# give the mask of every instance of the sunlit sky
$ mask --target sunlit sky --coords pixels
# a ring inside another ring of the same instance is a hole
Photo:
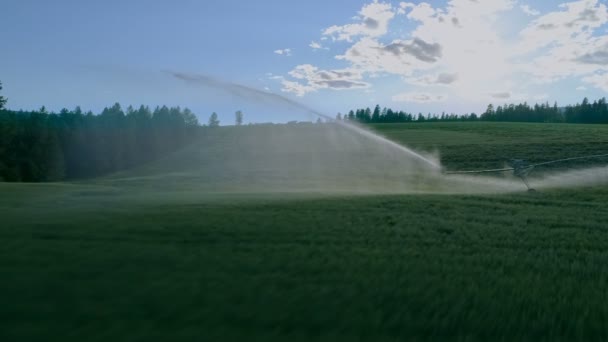
[[[608,11],[606,1],[584,0],[563,3],[559,1],[463,0],[418,2],[348,1],[296,1],[273,0],[247,1],[169,1],[3,0],[0,13],[0,78],[11,109],[34,109],[43,105],[53,110],[78,106],[96,111],[117,101],[123,105],[160,104],[188,106],[204,121],[215,110],[223,123],[232,124],[235,110],[244,110],[246,122],[285,121],[301,119],[298,115],[268,103],[258,104],[175,78],[171,72],[202,74],[287,96],[331,115],[353,108],[380,105],[413,112],[481,113],[489,103],[557,101],[561,105],[579,102],[585,96],[595,100],[608,94]]]

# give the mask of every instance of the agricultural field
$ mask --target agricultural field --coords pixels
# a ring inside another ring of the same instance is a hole
[[[539,170],[535,181],[540,184],[545,173],[554,173],[553,186],[530,193],[514,180],[510,191],[483,191],[485,182],[471,191],[438,192],[430,185],[410,191],[393,181],[405,163],[395,154],[360,155],[356,152],[384,151],[340,133],[327,136],[314,127],[300,127],[308,133],[298,136],[281,125],[211,129],[200,142],[157,162],[103,178],[70,183],[22,184],[0,183],[0,341],[142,341],[146,340],[203,341],[380,341],[427,340],[482,341],[493,340],[548,341],[608,341],[608,185],[570,176],[565,187],[555,186],[555,173],[595,167],[593,177],[605,177],[606,158],[570,162]],[[378,124],[371,128],[392,140],[438,157],[446,170],[502,167],[507,159],[520,158],[538,162],[580,155],[608,153],[608,125],[475,123]],[[342,153],[307,145],[305,141],[325,142],[328,138]],[[373,170],[393,165],[396,170],[373,174]]]
[[[440,150],[442,164],[451,169],[472,169],[502,166],[505,160],[516,158],[539,162],[576,156],[608,153],[608,125],[549,124],[539,123],[506,123],[468,122],[464,123],[393,124],[379,124],[374,126],[375,130],[389,138],[420,150]],[[576,167],[606,164],[606,160],[588,160],[583,164],[579,161],[574,164],[560,164],[558,168]]]

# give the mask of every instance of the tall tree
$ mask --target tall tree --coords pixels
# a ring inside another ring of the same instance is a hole
[[[348,120],[353,121],[355,120],[355,114],[353,110],[350,110],[348,116]]]
[[[366,108],[363,114],[362,122],[370,122],[371,120],[371,115],[372,113],[370,108]]]
[[[237,110],[235,114],[235,122],[237,126],[241,126],[243,123],[243,112],[241,110]]]
[[[380,107],[381,106],[377,105],[375,107],[370,121],[375,123],[380,122]]]
[[[217,127],[220,125],[220,121],[219,121],[217,113],[213,112],[210,117],[208,122],[208,126],[211,127]]]
[[[2,110],[7,101],[7,99],[2,96],[0,96],[0,110]],[[0,90],[2,90],[2,84],[0,81]]]
[[[495,121],[496,117],[495,118],[495,113],[493,104],[489,104],[485,112],[481,114],[481,119],[485,121]],[[506,110],[506,105],[504,109],[503,107],[503,110]]]
[[[183,119],[186,126],[191,127],[198,126],[199,124],[198,120],[196,116],[189,108],[185,108],[182,114]]]

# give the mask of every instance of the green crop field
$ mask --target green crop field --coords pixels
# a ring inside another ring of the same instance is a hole
[[[324,152],[298,143],[283,151],[280,142],[302,138],[285,130],[285,126],[219,128],[210,132],[198,143],[150,165],[99,179],[70,183],[32,184],[0,184],[0,341],[338,341],[497,341],[608,341],[608,185],[583,179],[530,194],[516,181],[512,192],[458,194],[381,192],[388,186],[379,180],[373,191],[322,190],[330,183],[314,184],[314,176],[334,172],[327,177],[362,185],[348,178],[353,170],[352,159],[333,156],[315,159]],[[372,128],[390,139],[439,156],[445,168],[453,170],[499,167],[513,157],[537,162],[586,154],[608,153],[608,125],[465,123],[378,124]],[[539,183],[544,174],[606,165],[606,158],[565,163],[536,171]],[[271,151],[282,155],[290,167],[277,170],[265,155]],[[332,159],[341,167],[329,169],[308,163]],[[308,166],[306,177],[297,171]]]

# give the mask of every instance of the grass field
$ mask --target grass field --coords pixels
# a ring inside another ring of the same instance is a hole
[[[234,130],[224,129],[195,149],[202,154],[194,157],[189,149],[158,163],[100,180],[67,184],[0,184],[0,275],[0,341],[138,341],[159,340],[248,341],[321,340],[325,341],[482,340],[577,341],[608,341],[608,186],[602,185],[527,193],[468,195],[411,194],[372,195],[312,192],[257,191],[217,187],[235,175],[220,168],[217,160],[232,163],[230,150],[235,142]],[[522,158],[538,161],[608,151],[608,126],[460,123],[379,125],[373,128],[392,139],[426,151],[438,151],[445,166],[451,169],[501,166],[505,159]],[[604,165],[605,159],[560,165],[560,169]],[[247,159],[247,164],[269,173],[257,157]],[[193,172],[202,159],[209,161],[202,171]]]
[[[469,123],[391,124],[382,124],[374,126],[377,131],[390,138],[418,149],[431,151],[437,148],[441,153],[442,163],[449,168],[460,169],[472,169],[502,166],[505,160],[516,158],[539,162],[547,161],[566,157],[607,153],[608,149],[608,125],[543,124],[537,124],[473,122]],[[606,160],[590,160],[587,165],[596,164],[605,165]],[[562,167],[574,166],[561,164],[557,166]]]

